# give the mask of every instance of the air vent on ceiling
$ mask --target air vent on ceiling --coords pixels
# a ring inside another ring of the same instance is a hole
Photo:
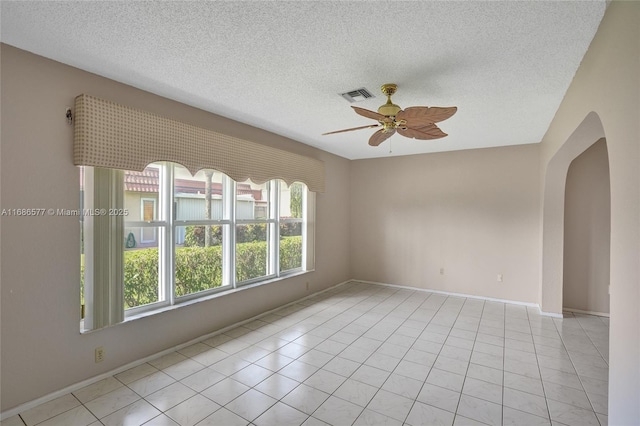
[[[357,89],[347,92],[339,94],[351,103],[363,101],[370,98],[374,98],[374,95],[370,93],[365,87]]]

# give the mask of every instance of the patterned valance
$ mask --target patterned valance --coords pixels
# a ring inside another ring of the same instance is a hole
[[[214,169],[224,173],[236,181],[243,181],[249,178],[256,183],[278,178],[290,184],[296,181],[305,183],[310,191],[324,192],[324,163],[318,160],[226,135],[83,94],[75,99],[74,136],[74,164],[116,169],[142,171],[148,164],[158,161],[169,161],[181,164],[193,174],[202,168]]]

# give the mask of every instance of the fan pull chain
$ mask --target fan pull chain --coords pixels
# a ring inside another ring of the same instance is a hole
[[[390,138],[389,143],[389,154],[393,153],[392,152],[392,147],[391,145],[392,143]]]

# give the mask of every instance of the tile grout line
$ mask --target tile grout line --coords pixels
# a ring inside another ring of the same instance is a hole
[[[604,415],[601,413],[597,413],[593,404],[592,399],[586,391],[583,380],[582,376],[579,374],[572,356],[570,352],[566,350],[573,368],[585,394],[590,405],[592,410],[596,416],[597,421],[601,424],[600,418],[598,418],[597,414]],[[573,318],[576,318],[576,321],[589,340],[600,356],[606,362],[603,357],[601,353],[580,322],[573,314]],[[560,336],[564,346],[564,340],[560,334]],[[609,364],[606,363],[608,368]],[[573,405],[572,403],[567,405]],[[608,418],[608,411],[607,416]],[[607,404],[608,407],[608,401]]]
[[[551,417],[550,408],[549,409],[548,399],[546,395],[546,391],[543,378],[542,376],[541,367],[538,359],[538,355],[536,346],[535,341],[533,338],[533,332],[532,334],[532,339],[534,351],[536,358],[536,364],[538,371],[539,376],[546,408],[548,418],[549,422],[553,421]],[[531,330],[531,318],[527,309],[527,323],[528,321],[530,332]],[[555,329],[555,322],[552,320],[554,327]],[[568,353],[565,346],[565,351]],[[564,341],[563,343],[562,343],[564,348]]]
[[[434,364],[432,364],[426,377],[412,404],[404,419],[403,424],[406,423],[407,420],[410,414],[414,407],[418,397],[425,385],[429,375],[430,375],[439,356],[446,341],[446,338],[445,340],[442,345],[442,346],[436,355],[436,359],[434,360]],[[451,296],[447,296],[440,305],[439,307],[421,332],[421,334],[425,331],[433,319],[438,314],[449,298]],[[434,293],[431,293],[428,298],[423,301],[423,303],[430,299]],[[415,343],[415,340],[411,346],[410,346],[409,350],[413,348],[413,347]],[[450,331],[447,335],[447,339],[450,333]],[[418,308],[417,308],[413,311],[415,312]],[[418,339],[420,338],[416,338],[416,342]],[[455,418],[455,414],[454,412],[454,416]],[[382,388],[381,386],[380,389]]]
[[[374,394],[371,399],[367,402],[367,406],[365,406],[363,410],[358,417],[365,411],[370,403],[380,391],[384,385],[391,376],[399,364],[399,362],[394,368],[389,374],[389,375]],[[412,314],[416,312],[422,304],[423,303],[427,300],[431,298],[431,295],[428,296],[421,304],[412,311]],[[404,319],[401,324],[397,326],[394,330],[394,332],[405,323],[407,319]],[[375,354],[375,350],[367,359],[360,364],[365,365],[367,365],[365,363],[369,358]],[[417,293],[414,291],[406,297],[403,301],[403,302],[407,300],[411,295]],[[384,317],[378,322],[382,321],[382,319],[386,318],[393,310],[391,311]],[[386,343],[390,336],[385,339],[382,344]],[[412,345],[408,348],[410,349],[415,343],[415,340]],[[352,424],[356,422],[357,420],[357,418],[356,418]],[[398,290],[398,291],[393,294],[395,294],[401,290]],[[401,360],[404,359],[404,355],[402,359],[401,357]],[[409,315],[407,318],[408,318],[411,316]],[[407,417],[408,415],[410,413],[407,413]],[[405,419],[406,421],[406,417],[405,415]],[[399,306],[402,302],[398,305]],[[393,334],[394,333],[390,334],[393,335]],[[372,410],[372,411],[376,412],[373,410]],[[405,354],[406,356],[406,351]]]
[[[609,367],[609,363],[593,340],[587,329],[585,329],[581,322],[576,318],[576,319],[578,323],[585,333],[596,350],[600,356],[607,365],[607,367]],[[609,326],[607,324],[607,330],[609,330]]]
[[[403,361],[410,362],[404,358],[411,349],[420,350],[414,347],[420,340],[420,336],[425,333],[430,325],[442,327],[447,327],[447,333],[443,334],[433,331],[427,331],[445,337],[437,353],[425,352],[436,356],[433,362],[428,368],[427,375],[423,381],[415,397],[406,399],[413,399],[410,407],[404,418],[405,423],[415,406],[419,396],[427,383],[428,378],[435,366],[435,364],[441,356],[447,358],[442,352],[450,337],[454,337],[472,342],[469,359],[466,362],[466,366],[459,398],[453,417],[454,421],[458,416],[458,411],[463,394],[464,385],[466,384],[473,354],[478,341],[478,337],[484,314],[490,315],[488,309],[487,301],[483,300],[477,324],[474,325],[475,332],[473,340],[451,335],[454,331],[457,322],[468,317],[475,320],[477,318],[472,314],[477,311],[473,305],[470,309],[471,315],[466,315],[465,308],[471,299],[462,296],[446,295],[437,295],[445,297],[441,300],[438,300],[437,310],[433,311],[432,308],[426,308],[425,311],[430,311],[429,320],[422,325],[423,320],[415,320],[420,322],[420,329],[405,325],[411,318],[415,314],[421,310],[429,300],[434,301],[433,297],[435,293],[430,293],[415,306],[408,314],[401,309],[405,305],[410,308],[414,304],[411,299],[418,291],[410,291],[405,294],[405,289],[393,289],[393,292],[386,291],[387,289],[378,289],[376,285],[375,291],[372,291],[371,286],[363,286],[363,284],[358,282],[351,282],[349,286],[345,286],[337,290],[316,295],[319,299],[313,301],[312,305],[302,305],[293,311],[291,308],[296,307],[296,302],[287,305],[274,310],[274,314],[280,318],[272,318],[268,321],[263,321],[265,324],[255,329],[250,327],[246,327],[249,331],[236,337],[224,333],[247,325],[253,321],[241,324],[230,328],[224,332],[218,333],[229,337],[229,342],[237,341],[248,344],[249,346],[233,353],[228,353],[224,351],[226,359],[237,356],[240,352],[253,347],[258,347],[257,343],[273,338],[275,335],[289,331],[290,332],[302,333],[291,340],[288,337],[285,344],[272,350],[270,348],[268,353],[253,361],[240,357],[245,360],[249,364],[229,375],[225,373],[220,373],[225,377],[216,383],[230,378],[235,374],[251,366],[256,365],[260,366],[256,362],[270,355],[277,354],[280,349],[292,343],[302,346],[305,350],[299,355],[292,359],[299,361],[301,357],[313,350],[316,350],[332,357],[319,367],[312,365],[318,369],[312,375],[321,370],[330,362],[338,358],[344,359],[358,364],[356,370],[347,376],[337,373],[344,379],[340,386],[330,393],[326,393],[330,396],[325,400],[310,414],[301,411],[294,407],[282,401],[283,399],[305,382],[308,378],[300,382],[296,379],[291,379],[298,383],[296,386],[280,397],[274,397],[255,388],[261,383],[277,374],[283,367],[275,371],[268,368],[270,374],[259,382],[249,386],[247,390],[222,406],[211,399],[213,403],[220,406],[198,422],[202,422],[210,416],[224,408],[237,416],[241,416],[226,407],[226,406],[250,390],[254,390],[275,400],[275,402],[262,411],[253,421],[254,422],[261,416],[271,410],[280,403],[300,412],[306,416],[307,422],[323,404],[327,401],[329,397],[334,397],[352,404],[356,405],[360,410],[352,424],[358,421],[366,410],[370,410],[378,414],[394,419],[396,417],[391,417],[383,411],[372,410],[368,407],[371,401],[378,395],[390,378],[395,372]],[[388,374],[384,381],[378,386],[373,395],[364,406],[343,399],[335,395],[338,389],[348,380],[356,380],[351,378],[359,368],[368,364],[364,363],[369,359],[384,345],[388,343],[395,336],[401,336],[413,339],[411,345],[403,352],[403,356],[398,359],[393,355],[386,355],[398,361],[391,371],[383,370],[377,367],[369,366],[369,367],[383,371]],[[381,333],[375,338],[369,338],[377,341],[378,345],[374,351],[362,361],[353,361],[339,356],[356,341],[364,337],[369,332],[382,324]],[[187,360],[192,360],[204,367],[177,380],[174,376],[170,375],[172,383],[155,390],[156,392],[178,383],[185,385],[191,390],[195,392],[192,396],[181,402],[178,405],[198,395],[202,395],[203,390],[197,391],[181,381],[211,367],[211,365],[202,364],[192,357],[203,352],[192,353],[189,356],[179,351],[187,347],[184,347],[163,356],[178,353],[186,358],[165,367],[165,369],[171,366]],[[502,354],[503,358],[502,363],[502,387],[501,422],[504,423],[504,398],[506,389],[505,382],[505,371],[507,347],[506,326],[506,322],[508,318],[509,307],[507,303],[501,302],[502,318]],[[533,338],[532,313],[525,307],[528,330],[533,342],[533,352],[536,358],[537,369],[542,387],[543,395],[547,408],[548,420],[551,421],[550,411],[544,383],[542,379],[541,366],[538,357],[538,346]],[[559,326],[556,320],[551,320],[555,331],[559,336],[561,344],[571,363],[575,373],[579,380],[583,391],[588,398],[591,407],[591,411],[596,417],[598,422],[600,422],[600,413],[596,412],[592,402],[584,387],[583,377],[577,373],[575,366],[574,358],[567,349],[565,344],[565,340],[558,330]],[[121,385],[117,389],[124,388],[130,389],[139,398],[134,401],[102,417],[104,418],[133,405],[143,401],[156,409],[159,409],[152,404],[143,396],[137,393],[120,379],[113,375],[109,377],[114,379]],[[317,346],[328,340],[345,345],[347,345],[335,354],[316,349]],[[253,332],[259,332],[260,328],[268,326],[276,326],[270,329],[268,333],[263,333],[266,337],[256,342],[241,339],[243,336],[251,334]],[[327,328],[327,332],[331,331],[333,333],[326,337],[310,334],[314,330],[322,327],[336,318],[340,318],[336,323]],[[600,350],[583,324],[574,316],[575,320],[583,333],[587,336],[591,345],[603,359],[604,358]],[[317,337],[322,339],[320,343],[317,343],[312,346],[307,346],[295,341],[306,335]],[[357,336],[356,340],[346,344],[341,341],[330,339],[339,333],[348,333]],[[72,391],[69,393],[80,404],[41,422],[44,422],[80,407],[82,407],[90,413],[95,416],[92,411],[87,408],[86,404],[80,401]],[[140,366],[147,364],[156,370],[135,380],[139,380],[150,375],[160,372],[164,373],[164,369],[160,369],[146,362],[139,365]],[[206,339],[195,341],[192,346],[201,343],[209,348],[205,350],[217,349],[223,342],[215,346],[202,342]],[[176,406],[173,406],[164,410],[157,410],[161,413],[145,422],[150,422],[162,416],[167,416],[166,412]],[[372,315],[376,322],[365,322],[356,324],[355,322],[368,315]],[[365,331],[358,331],[357,334],[345,330],[348,326],[356,325]],[[411,329],[411,335],[397,334],[398,330],[404,327]],[[19,413],[18,418],[21,423],[27,424],[26,420],[21,416],[25,413]],[[349,312],[355,309],[358,315],[352,317]],[[461,331],[471,332],[465,328],[457,328]],[[325,392],[319,389],[309,385],[305,385],[322,392]],[[443,325],[432,322],[434,321],[452,325]],[[491,402],[481,397],[476,397],[481,400]],[[452,374],[458,374],[448,370],[443,370]],[[253,425],[249,418],[244,420]],[[395,395],[405,396],[395,392],[391,392]],[[323,307],[318,310],[313,307],[320,306]],[[385,336],[383,340],[378,340],[380,336]],[[102,422],[99,418],[96,424],[101,424]],[[100,396],[87,401],[90,402],[100,397]],[[115,389],[105,393],[105,395],[116,390]],[[416,338],[412,336],[419,331]],[[457,348],[457,346],[448,345],[449,347]],[[439,321],[440,317],[447,321]],[[280,311],[285,312],[283,315],[279,314]],[[161,355],[153,360],[162,358]],[[254,321],[260,320],[260,318],[255,318]],[[492,343],[485,343],[494,346],[496,346]],[[327,316],[326,313],[335,314]],[[367,308],[363,311],[359,308]],[[515,315],[519,311],[513,311]],[[335,330],[335,326],[341,327]],[[335,301],[330,300],[337,297]],[[320,324],[315,322],[321,320]],[[607,368],[609,364],[605,361]],[[466,323],[459,325],[466,326]],[[275,327],[278,331],[273,331]],[[283,323],[278,324],[279,320]],[[528,394],[530,392],[522,391]],[[565,403],[573,406],[573,404]],[[448,309],[451,307],[455,309]],[[387,327],[389,325],[394,327]]]
[[[329,340],[330,340],[330,337],[336,334],[341,331],[347,326],[352,324],[358,319],[362,317],[372,309],[377,306],[378,306],[383,303],[395,294],[395,293],[391,294],[383,300],[377,303],[372,307],[368,310],[362,313],[362,314],[355,318],[346,325],[342,327],[342,328],[326,338],[325,339],[324,341]],[[298,409],[289,405],[282,401],[286,396],[292,392],[299,386],[305,384],[304,381],[305,382],[308,378],[303,381],[298,383],[300,383],[300,384],[283,396],[279,401],[288,406],[299,411]],[[328,400],[328,398],[324,402],[317,407],[312,413],[307,415],[307,420],[312,417],[315,412]],[[366,297],[354,305],[351,306],[351,308],[375,296],[375,294]],[[327,364],[337,357],[338,357],[338,354],[342,352],[342,351],[337,354],[332,354],[318,350],[319,351],[325,353],[326,353],[332,356],[332,359],[323,365],[323,366]],[[325,321],[314,328],[314,329],[319,327],[328,322],[334,318],[330,318]],[[320,366],[317,371],[313,373],[315,374],[318,371],[323,369]],[[371,329],[374,326],[367,327],[367,331]],[[331,397],[335,392],[335,391],[328,395]],[[359,293],[364,292],[364,290],[360,290]],[[344,308],[341,314],[345,312]],[[275,375],[278,372],[274,372]],[[299,357],[295,359],[299,359]],[[304,386],[308,386],[310,385],[306,385]],[[362,337],[362,334],[361,336],[358,337]],[[359,363],[362,364],[364,363]],[[317,388],[312,388],[315,389]],[[320,391],[323,392],[325,391]],[[303,413],[306,414],[308,413]]]
[[[130,406],[140,401],[140,400],[144,400],[145,402],[149,403],[146,399],[146,397],[137,393],[137,392],[129,387],[128,384],[123,383],[122,381],[115,377],[115,374],[114,376],[110,376],[112,377],[119,382],[122,386],[123,387],[125,387],[129,389],[133,392],[140,398],[130,404],[128,404],[125,406],[115,411],[119,411],[119,410]],[[154,393],[163,389],[167,388],[167,387],[172,385],[175,383],[181,383],[181,380],[178,380],[170,376],[168,377],[171,377],[173,381],[172,383],[162,387],[158,389],[153,392]],[[98,422],[99,421],[101,420],[87,407],[86,408],[86,404],[79,401],[78,401],[81,405],[82,406],[90,412],[94,417],[98,418]],[[142,377],[142,378],[147,377],[152,374],[154,374],[158,372],[163,372],[163,369],[159,369],[150,364],[148,364],[155,368],[158,370],[148,375]],[[173,407],[169,407],[167,410],[161,411],[163,410],[159,410],[161,414],[159,415],[166,415],[165,412],[173,408],[175,406],[171,406]],[[197,395],[199,395],[203,392],[198,392],[194,390],[196,393],[196,394],[189,398],[187,398],[187,400],[192,398]],[[227,353],[227,357],[229,357],[233,356],[237,354],[237,352],[235,353]],[[217,346],[211,346],[205,343],[202,343],[213,349],[217,349]],[[272,334],[267,337],[268,338],[272,337],[276,334],[280,332],[280,331],[277,332]],[[205,369],[211,367],[209,366],[203,365],[204,368],[198,371],[201,371]],[[237,340],[235,339],[241,340],[236,337],[232,337],[231,340]],[[189,357],[183,354],[187,359],[192,359],[192,357]],[[97,397],[86,402],[90,402],[98,398],[99,397]],[[219,409],[215,410],[217,411],[221,408],[225,408],[221,404]],[[175,351],[171,353],[180,353],[179,351]],[[229,376],[225,375],[225,378],[229,378],[232,376]],[[77,397],[71,393],[76,400],[77,400]],[[328,307],[320,311],[319,311],[320,312],[321,312],[326,309],[328,309]],[[277,351],[277,350],[277,349],[271,352],[272,353]],[[151,406],[152,406],[157,409],[152,403]],[[24,418],[23,420],[21,416],[21,419],[24,423]],[[46,421],[49,419],[46,419],[42,421]],[[239,327],[243,326],[241,325],[237,326]],[[175,363],[171,365],[174,365],[178,363]],[[71,410],[68,410],[64,412],[67,412]],[[71,409],[78,408],[76,407],[75,407]],[[64,414],[62,413],[61,413],[57,415]],[[154,419],[150,419],[149,421],[153,420]],[[159,357],[157,359],[161,358],[163,357]],[[239,395],[238,396],[238,397],[242,395],[243,394]],[[215,403],[215,401],[211,401],[214,403]],[[112,414],[114,413],[110,413],[109,415]],[[219,334],[223,334],[225,333],[221,333]],[[291,343],[292,341],[288,342]],[[198,361],[193,360],[196,362]],[[249,364],[252,365],[253,363]],[[283,309],[285,308],[284,306]],[[254,331],[256,330],[251,330]],[[183,361],[178,361],[181,362]],[[169,367],[171,366],[166,366]],[[198,372],[194,373],[195,374]],[[252,388],[254,387],[249,387]]]
[[[581,385],[582,389],[586,396],[588,401],[591,406],[592,411],[596,418],[599,424],[601,423],[598,417],[590,397],[585,388],[583,382],[582,378],[575,366],[575,365],[570,352],[567,348],[567,354],[578,379]],[[561,340],[566,349],[564,341],[563,334],[559,333]],[[580,327],[583,332],[585,332],[581,324],[576,320],[576,321]],[[558,401],[565,404],[570,405],[575,407],[575,405],[566,402]],[[554,325],[557,330],[557,325],[554,320]],[[591,340],[589,339],[592,345],[597,349]],[[572,314],[572,317],[575,318],[575,314]],[[576,407],[584,410],[586,410],[581,407]],[[584,333],[589,337],[586,332]],[[598,351],[599,355],[601,353]]]
[[[477,339],[477,335],[479,332],[479,328],[482,317],[487,302],[483,300],[482,308],[482,312],[480,316],[480,320],[477,327],[469,360],[467,364],[467,369],[466,369],[459,398],[458,403],[456,406],[456,411],[454,414],[454,422],[458,415],[458,409],[463,395],[464,385],[466,382],[468,372],[471,362],[471,358],[473,355],[473,349],[475,346]],[[502,412],[501,415],[502,417]]]
[[[269,378],[276,374],[281,370],[286,367],[286,366],[272,372],[268,377],[264,379],[252,386],[250,386],[248,390],[237,396],[226,404],[220,407],[226,409],[237,415],[239,415],[225,407],[234,401],[239,398],[247,392],[252,389],[256,390],[258,392],[263,393],[260,391],[254,388]],[[289,378],[293,380],[299,383],[297,386],[292,389],[280,398],[275,401],[277,402],[268,407],[256,417],[256,419],[261,416],[269,410],[279,402],[298,411],[301,411],[296,408],[290,406],[282,401],[287,395],[304,383],[304,381],[300,382],[298,380]],[[302,320],[297,322],[299,323],[316,315],[336,305],[341,302],[337,302],[332,304],[333,305],[328,306],[321,310],[313,313]],[[259,365],[254,363],[258,361],[269,355],[276,353],[281,348],[277,348],[266,355],[250,363],[249,365]],[[305,332],[300,336],[298,338],[303,336],[308,333],[312,330],[321,326],[331,320],[330,317],[323,322],[317,325],[310,330]],[[270,338],[279,333],[286,330],[291,328],[293,326],[288,326],[282,330],[272,334],[266,338]],[[297,338],[290,341],[289,340],[287,344],[282,346],[282,347],[286,346],[290,343],[294,343]],[[350,306],[352,307],[371,297],[373,297],[369,296],[354,305]],[[298,360],[304,354],[292,359]],[[306,413],[302,413],[307,415],[307,419],[311,417],[311,415]],[[285,317],[291,315],[296,312],[294,312],[292,314],[288,314],[281,318],[287,318]],[[251,420],[244,418],[247,422],[252,423]],[[310,352],[313,348],[308,349],[305,353]],[[271,395],[263,394],[269,397],[275,399]],[[323,342],[329,339],[330,336],[324,339]],[[243,369],[249,367],[247,366],[237,371],[242,371]],[[361,290],[357,293],[362,293],[363,291]],[[335,355],[331,354],[335,359]],[[232,375],[226,377],[231,378]],[[276,314],[278,310],[273,313]],[[334,297],[337,294],[333,294]],[[320,367],[318,370],[322,369]],[[254,346],[255,344],[250,345]],[[344,310],[340,313],[344,312]],[[272,324],[274,323],[269,323]],[[231,356],[233,355],[228,355]],[[299,361],[302,362],[304,361]],[[283,376],[286,377],[288,376]]]
[[[404,289],[394,289],[394,292],[387,297],[387,298],[376,305],[377,306],[375,307],[379,306],[394,295],[398,293]],[[415,308],[412,312],[413,313],[419,309],[422,304],[432,297],[433,294],[429,294],[429,296],[423,300],[421,304]],[[409,298],[411,295],[416,293],[417,292],[413,291],[403,299],[403,301],[399,303],[395,306],[396,308]],[[377,391],[374,394],[371,399],[372,401],[378,393],[382,388],[386,382],[387,378],[383,384],[379,386]],[[380,319],[377,321],[376,325],[382,321],[384,318],[388,317],[393,310],[392,308],[391,310]],[[373,353],[367,357],[364,361],[360,362],[361,366],[365,365],[367,364],[365,364],[368,359],[375,354],[375,350],[374,353]],[[396,327],[395,330],[396,330],[400,327],[405,323],[407,319],[403,320],[401,324]],[[360,414],[361,415],[364,410],[366,410],[369,403],[367,403],[367,406],[363,407],[363,409]],[[391,335],[384,340],[382,344],[377,347],[379,347],[387,341]],[[444,303],[444,300],[436,312],[437,313],[440,309]],[[390,372],[389,371],[389,376],[394,372],[396,367]],[[432,320],[430,320],[422,331],[423,332],[426,328],[430,322]],[[371,330],[375,325],[370,327],[369,328],[368,330]],[[376,307],[369,308],[369,312],[370,311]],[[378,369],[380,369],[376,367],[370,366],[370,367]],[[359,337],[363,337],[365,333],[364,333]],[[410,350],[413,345],[413,344],[412,344],[409,348]],[[337,358],[338,355],[333,356]],[[381,370],[385,372],[387,371],[385,370]],[[359,317],[366,315],[364,314]],[[355,421],[353,422],[357,421],[357,417]],[[330,395],[333,396],[333,393]],[[404,357],[400,359],[404,359]],[[340,398],[338,397],[336,396],[336,398]],[[410,316],[406,317],[409,318]],[[375,410],[371,410],[374,411],[375,413]],[[418,338],[415,339],[418,340]],[[378,339],[373,339],[376,340]]]
[[[396,294],[398,293],[398,291],[394,291],[394,292],[390,294],[383,300],[382,300],[375,305],[370,308],[365,312],[363,313],[348,324],[349,325],[354,323],[357,319],[361,318],[366,315],[366,314],[371,312],[371,310],[372,310],[379,306],[388,300]],[[377,320],[376,324],[372,325],[366,329],[368,330],[364,332],[358,337],[360,338],[364,337],[365,334],[372,329],[381,321],[385,318],[388,314],[384,316],[381,319]],[[337,390],[338,389],[335,390],[328,395],[330,395],[329,397],[334,396],[339,399],[345,401],[341,398],[338,398],[340,397],[334,395]],[[362,413],[366,408],[366,407],[367,406],[363,407],[361,411],[358,415],[354,421],[354,422],[358,420],[357,419]],[[371,356],[374,354],[372,354],[363,361],[358,364],[362,365],[360,366],[365,365],[366,360]],[[311,418],[315,413],[324,403],[319,406],[314,411],[310,416]],[[335,359],[343,351],[341,351],[337,354],[335,356],[334,354],[332,359]],[[338,331],[342,331],[346,326],[344,326]],[[377,393],[377,390],[376,393],[372,398],[373,399]],[[381,292],[383,291],[381,288],[379,292]],[[378,391],[382,388],[380,387],[379,386]],[[381,346],[380,344],[378,347]],[[327,399],[328,400],[330,398],[327,398]],[[328,340],[330,338],[329,336]],[[319,368],[322,369],[322,368],[323,367]],[[378,339],[373,339],[376,340]],[[351,401],[346,401],[349,402]]]

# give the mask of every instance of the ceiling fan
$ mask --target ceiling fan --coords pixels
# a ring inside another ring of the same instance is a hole
[[[378,124],[369,125],[330,132],[322,134],[327,135],[369,128],[382,127],[369,138],[369,145],[376,147],[397,132],[401,135],[410,138],[425,140],[437,139],[447,136],[435,123],[446,120],[456,113],[458,107],[429,107],[419,106],[409,107],[403,110],[397,105],[392,103],[391,97],[397,90],[397,84],[383,84],[381,90],[387,97],[387,102],[378,108],[378,112],[352,106],[356,113],[365,117],[377,120]]]

